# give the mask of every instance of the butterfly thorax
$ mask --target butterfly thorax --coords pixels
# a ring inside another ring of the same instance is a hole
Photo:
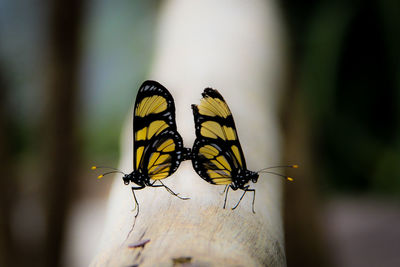
[[[132,182],[140,186],[148,186],[149,184],[149,180],[148,176],[145,175],[139,171],[134,171],[129,174],[124,175],[123,178],[124,184],[127,185],[131,182]]]
[[[233,173],[232,177],[233,177],[231,185],[232,190],[243,189],[246,184],[251,180],[254,183],[256,183],[258,179],[259,175],[257,172],[255,172],[248,170],[238,169],[237,174]]]

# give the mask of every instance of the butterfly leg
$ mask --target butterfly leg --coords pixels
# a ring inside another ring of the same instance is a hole
[[[139,212],[139,204],[137,200],[135,195],[134,190],[140,190],[146,187],[144,186],[140,186],[142,187],[131,187],[135,203],[135,208],[131,211],[134,211],[137,207],[137,211],[135,217],[136,218],[138,216]]]
[[[224,189],[220,194],[221,195],[222,195],[226,192],[227,188],[229,185],[226,185]]]
[[[255,213],[254,209],[255,193],[255,189],[248,189],[249,187],[249,185],[245,187],[244,186],[243,191],[244,191],[241,197],[238,202],[232,209],[232,210],[236,209],[239,204],[243,198],[246,193],[246,192],[250,191],[253,192],[253,196],[252,209],[253,213]]]
[[[154,183],[150,186],[155,187],[163,187],[171,194],[183,200],[187,200],[191,198],[181,197],[180,197],[178,193],[176,193],[173,191],[171,189],[161,182],[161,180],[157,180],[162,184],[160,185],[153,185]]]
[[[254,205],[255,201],[255,196],[256,192],[255,189],[249,189],[246,191],[252,191],[253,193],[252,209],[252,211],[255,215]]]
[[[224,202],[223,209],[225,209],[226,205],[227,197],[230,186],[228,184],[225,188],[224,192],[223,193],[226,191]]]

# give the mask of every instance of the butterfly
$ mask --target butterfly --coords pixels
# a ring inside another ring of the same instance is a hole
[[[120,173],[124,174],[123,179],[125,185],[132,183],[137,184],[131,188],[137,209],[136,218],[139,212],[139,205],[135,195],[135,191],[143,189],[146,187],[164,187],[168,192],[177,197],[184,200],[188,199],[179,196],[161,181],[173,174],[178,168],[182,161],[190,159],[190,148],[183,147],[183,141],[181,136],[177,131],[175,116],[175,106],[173,98],[169,91],[159,83],[155,81],[148,80],[141,85],[136,98],[133,117],[133,128],[134,138],[133,147],[134,151],[133,164],[133,171],[127,175],[115,168],[111,171],[97,177],[99,178],[111,173]],[[94,166],[93,169],[101,168]],[[161,184],[154,184],[157,182]]]
[[[246,193],[253,192],[252,210],[254,214],[255,189],[250,188],[249,182],[257,183],[259,177],[259,173],[270,173],[282,176],[292,182],[292,178],[276,173],[267,170],[272,168],[283,167],[290,167],[297,168],[297,165],[268,167],[256,172],[247,169],[245,158],[241,147],[232,114],[227,104],[222,96],[217,90],[210,88],[206,88],[202,94],[202,98],[199,105],[192,105],[195,124],[196,139],[192,149],[192,164],[194,169],[198,175],[210,184],[221,185],[225,185],[225,197],[223,209],[225,208],[227,199],[228,192],[230,188],[235,191],[239,189],[243,190],[243,193],[236,205],[231,209],[236,209]]]

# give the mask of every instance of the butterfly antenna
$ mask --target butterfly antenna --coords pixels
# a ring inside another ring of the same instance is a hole
[[[289,181],[293,181],[295,180],[291,177],[280,174],[275,172],[267,171],[260,171],[260,173],[266,173],[276,175],[284,178]]]
[[[91,168],[92,170],[101,169],[110,169],[118,171],[121,171],[118,169],[113,167],[103,166],[92,166]]]
[[[117,169],[112,167],[98,166],[92,166],[91,168],[92,170],[101,169],[111,169],[113,170],[102,174],[97,177],[99,179],[100,179],[105,176],[109,174],[116,173],[120,173],[124,175],[126,175],[125,173]]]
[[[262,170],[257,171],[257,173],[261,172],[265,170],[277,168],[297,168],[300,166],[296,164],[292,165],[287,165],[273,166],[261,169]]]

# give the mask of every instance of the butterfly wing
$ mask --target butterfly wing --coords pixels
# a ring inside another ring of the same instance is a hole
[[[158,138],[154,140],[148,150],[149,152],[145,154],[145,157],[143,169],[146,170],[149,177],[154,180],[158,180],[166,178],[176,171],[180,164],[182,160],[181,153],[176,153],[177,147],[182,146],[182,139],[180,135],[176,132],[168,130],[161,133]]]
[[[199,105],[192,105],[195,123],[196,135],[196,139],[192,151],[193,155],[192,164],[197,173],[206,181],[213,184],[230,184],[240,169],[246,170],[246,165],[244,157],[237,133],[234,121],[230,110],[224,99],[216,89],[206,88],[203,93],[201,101]]]
[[[167,89],[157,82],[153,81],[145,81],[139,89],[135,104],[134,115],[134,170],[142,173],[154,180],[163,179],[175,172],[183,159],[183,143],[182,138],[177,131],[175,116],[175,107],[173,98]]]

